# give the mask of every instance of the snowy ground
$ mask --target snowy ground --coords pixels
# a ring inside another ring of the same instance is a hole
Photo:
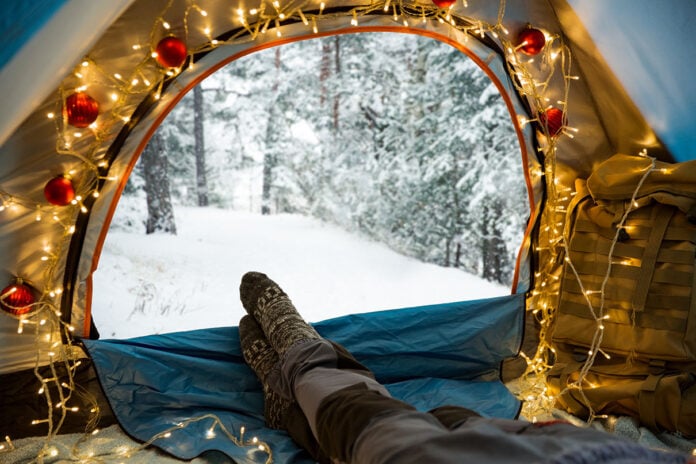
[[[236,325],[244,312],[239,300],[238,287],[241,276],[249,270],[264,271],[284,288],[306,319],[316,321],[344,314],[496,296],[509,293],[509,289],[458,270],[427,264],[400,255],[382,245],[303,216],[282,215],[266,216],[221,209],[177,208],[175,213],[179,235],[141,235],[113,230],[108,235],[94,280],[92,315],[103,338],[125,338],[143,335],[218,326]]]

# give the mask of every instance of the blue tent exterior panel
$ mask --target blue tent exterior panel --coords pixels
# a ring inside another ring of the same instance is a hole
[[[46,23],[63,5],[68,0],[36,0],[29,2],[21,0],[12,0],[3,3],[3,12],[0,16],[0,27],[3,32],[3,45],[0,49],[0,62],[5,63],[9,61],[35,33],[41,29]]]

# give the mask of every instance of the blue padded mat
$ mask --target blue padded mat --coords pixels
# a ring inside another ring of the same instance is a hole
[[[320,334],[344,345],[360,361],[370,368],[395,397],[405,400],[421,410],[428,410],[444,404],[460,405],[474,409],[486,416],[513,418],[519,413],[520,404],[498,379],[501,360],[517,354],[522,338],[524,294],[492,299],[425,306],[340,317],[314,324]],[[84,340],[114,412],[124,430],[134,438],[144,441],[186,419],[214,413],[235,436],[244,425],[248,437],[255,436],[271,446],[275,463],[307,463],[314,462],[282,432],[265,428],[263,424],[263,397],[259,382],[243,360],[236,326],[150,336],[126,340]],[[156,441],[155,445],[181,459],[191,459],[211,449],[223,452],[239,463],[264,462],[265,454],[237,447],[220,432],[213,439],[205,436],[213,421],[207,419],[173,432],[170,438]]]

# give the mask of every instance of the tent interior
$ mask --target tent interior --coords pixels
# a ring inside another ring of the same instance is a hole
[[[0,238],[1,271],[0,356],[4,444],[0,445],[0,462],[25,462],[60,457],[82,463],[98,455],[135,459],[150,443],[167,452],[156,459],[231,459],[236,462],[311,462],[282,432],[264,428],[261,388],[241,357],[237,328],[230,327],[121,340],[96,340],[92,312],[92,280],[116,206],[136,162],[158,125],[191,88],[226,64],[259,50],[313,37],[365,32],[395,32],[424,35],[457,48],[481,66],[503,97],[518,137],[531,213],[509,297],[425,306],[345,316],[316,324],[318,332],[345,345],[387,385],[391,392],[425,410],[444,403],[476,406],[484,415],[513,418],[521,414],[530,419],[554,408],[544,383],[553,350],[547,330],[559,303],[566,213],[575,193],[576,179],[585,179],[617,153],[656,163],[684,163],[694,159],[694,61],[689,50],[690,26],[696,18],[696,8],[686,0],[661,3],[644,1],[582,2],[578,0],[463,1],[429,0],[224,2],[213,0],[120,0],[100,3],[83,0],[12,1],[2,4],[4,28],[0,82],[4,112],[0,115]],[[56,178],[69,179],[70,200],[50,202],[45,195],[47,183]],[[98,441],[97,429],[118,423],[125,433],[120,439]],[[77,444],[55,445],[62,434],[80,431]],[[512,394],[503,380],[524,379],[524,386]],[[22,446],[24,436],[39,440]]]

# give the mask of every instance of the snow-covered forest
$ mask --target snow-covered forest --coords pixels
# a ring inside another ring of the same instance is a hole
[[[246,56],[221,69],[185,96],[156,132],[132,174],[111,228],[126,233],[176,233],[178,207],[214,208],[269,215],[287,214],[307,216],[384,245],[405,256],[444,267],[455,268],[496,283],[509,285],[528,214],[528,208],[518,143],[504,102],[491,81],[467,56],[447,45],[425,37],[382,33],[333,36],[294,43]]]

